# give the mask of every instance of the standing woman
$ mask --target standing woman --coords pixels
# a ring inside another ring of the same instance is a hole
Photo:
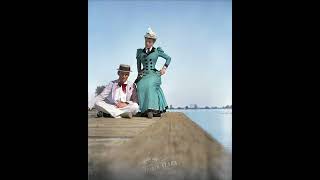
[[[171,59],[160,47],[154,48],[153,46],[157,38],[156,33],[151,30],[151,28],[148,28],[148,32],[145,35],[145,48],[141,49],[137,49],[136,57],[137,61],[138,78],[136,79],[138,98],[139,104],[142,115],[147,115],[148,118],[152,118],[155,114],[159,115],[167,110],[168,106],[164,96],[163,92],[160,86],[161,84],[161,75],[165,74],[168,67],[170,63]],[[159,72],[155,67],[158,57],[163,57],[166,61],[164,65]],[[143,65],[143,69],[141,69],[141,64]]]

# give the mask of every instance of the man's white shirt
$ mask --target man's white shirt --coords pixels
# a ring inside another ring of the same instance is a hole
[[[115,94],[115,98],[114,96],[115,100],[116,101],[126,102],[126,99],[127,93],[123,92],[122,87],[120,87],[116,89]],[[123,84],[127,84],[127,80],[126,82]]]

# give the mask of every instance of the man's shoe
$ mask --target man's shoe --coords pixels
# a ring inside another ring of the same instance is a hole
[[[101,111],[99,111],[96,115],[97,118],[103,117],[103,112]]]
[[[131,112],[124,112],[126,113],[122,113],[120,116],[124,118],[127,118],[132,119],[133,116]]]
[[[147,117],[150,119],[154,118],[153,117],[153,111],[152,113],[151,111],[147,113]]]
[[[103,111],[103,117],[111,117],[111,115],[107,113],[104,113]]]

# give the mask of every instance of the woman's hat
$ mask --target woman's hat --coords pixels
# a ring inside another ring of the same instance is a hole
[[[156,33],[152,31],[152,30],[149,26],[148,31],[145,35],[144,37],[146,38],[157,39]]]
[[[130,65],[122,64],[120,64],[118,69],[116,70],[120,71],[127,72],[132,72],[130,69]]]

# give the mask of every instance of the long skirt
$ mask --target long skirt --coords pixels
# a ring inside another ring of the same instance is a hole
[[[143,113],[147,111],[147,110],[151,110],[160,113],[165,112],[168,107],[167,103],[165,99],[164,94],[160,86],[161,84],[161,76],[159,71],[147,71],[149,72],[144,72],[144,74],[141,79],[137,82],[137,91],[140,110]]]

